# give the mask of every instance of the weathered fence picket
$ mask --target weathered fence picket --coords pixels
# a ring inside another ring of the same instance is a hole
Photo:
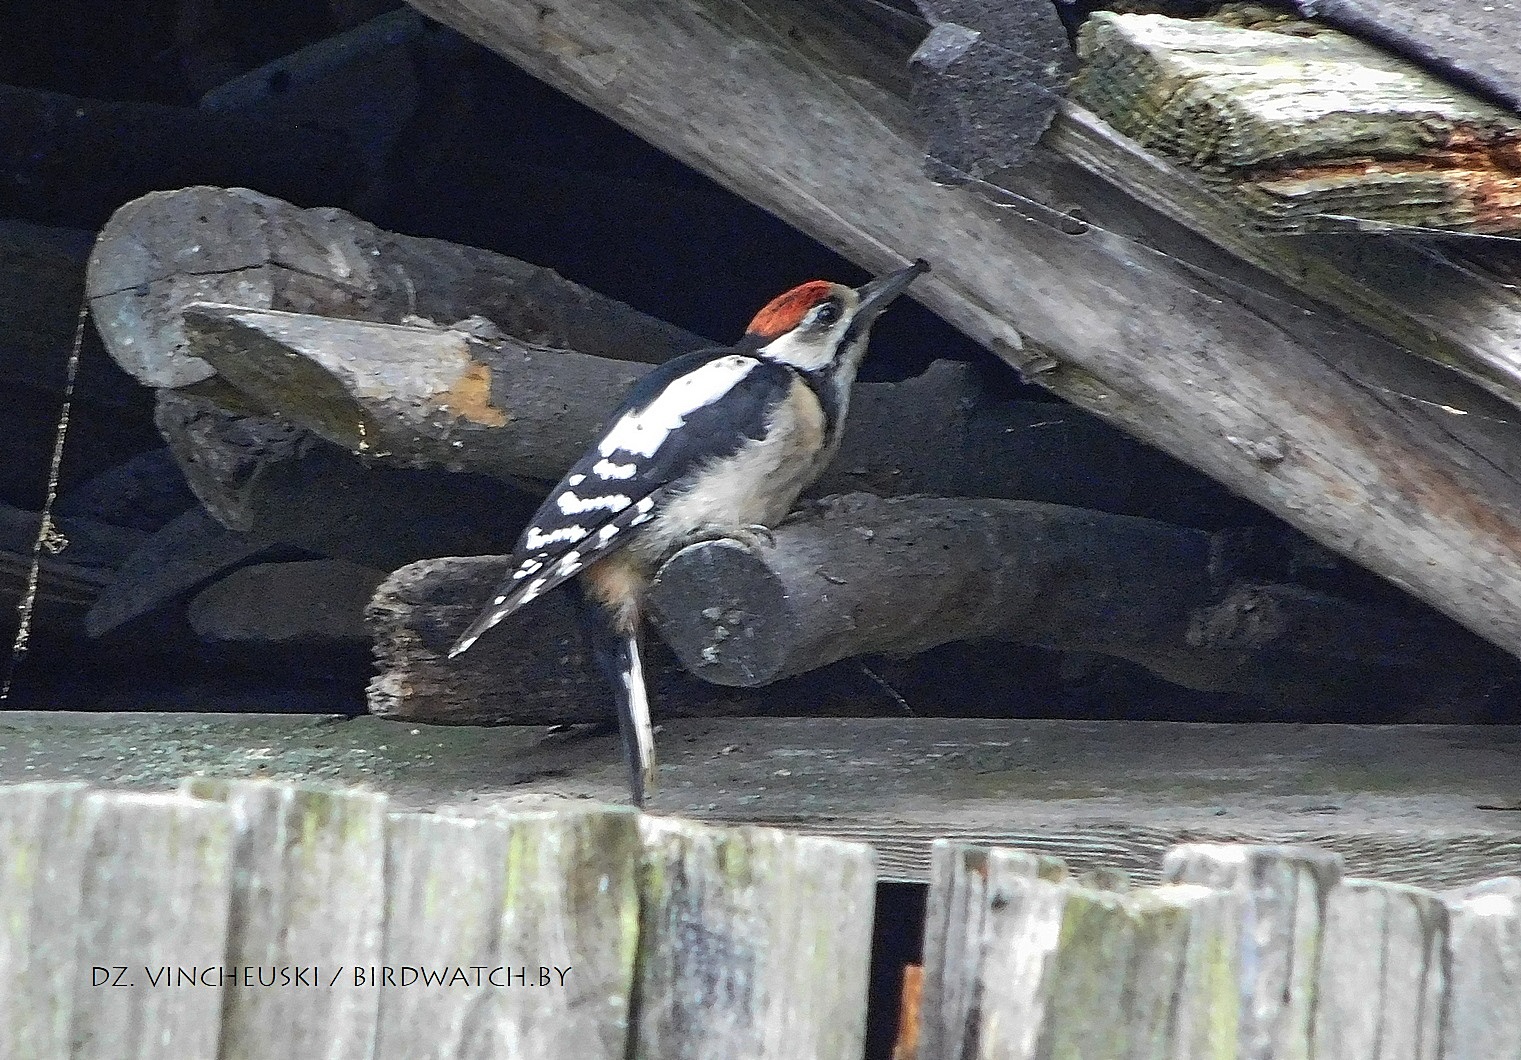
[[[372,794],[308,789],[258,782],[195,779],[182,786],[186,794],[227,804],[233,826],[236,866],[232,882],[226,965],[236,969],[310,969],[316,986],[280,982],[275,989],[264,989],[257,978],[225,988],[220,1055],[225,1060],[259,1060],[305,1056],[336,1060],[370,1060],[380,993],[373,989],[333,989],[326,979],[334,974],[381,963],[381,928],[384,909],[386,798]]]
[[[478,1060],[506,1056],[607,1060],[847,1058],[863,1055],[876,859],[869,845],[751,826],[723,827],[602,807],[470,817],[391,811],[384,796],[259,782],[191,780],[173,794],[95,790],[81,784],[0,785],[0,1058],[353,1057],[369,1060]],[[1186,844],[1166,854],[1160,886],[1130,888],[1117,873],[1072,874],[1052,856],[940,840],[934,845],[922,968],[910,1009],[921,1060],[1521,1060],[1521,877],[1502,877],[1449,893],[1343,876],[1339,856],[1307,847]]]
[[[632,1055],[640,1060],[729,1060],[830,1060],[862,1054],[875,886],[874,855],[866,845],[750,827],[721,828],[662,818],[643,818],[645,914],[640,933],[638,995],[640,999]]]

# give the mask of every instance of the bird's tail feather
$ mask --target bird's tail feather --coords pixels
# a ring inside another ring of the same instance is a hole
[[[573,582],[581,626],[591,653],[613,690],[616,713],[628,768],[632,801],[640,807],[655,785],[656,765],[652,722],[642,655],[642,648],[637,614],[628,614],[611,611],[589,596],[582,585]]]

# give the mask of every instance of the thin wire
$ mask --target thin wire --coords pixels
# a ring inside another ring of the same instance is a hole
[[[88,300],[82,297],[71,352],[68,360],[61,409],[56,429],[45,498],[40,515],[39,528],[33,544],[25,591],[18,606],[18,625],[4,682],[0,686],[0,704],[8,699],[22,658],[26,654],[40,578],[41,558],[45,547],[52,555],[61,552],[68,542],[52,523],[52,512],[57,495],[63,454],[68,428],[84,333],[88,315]]]

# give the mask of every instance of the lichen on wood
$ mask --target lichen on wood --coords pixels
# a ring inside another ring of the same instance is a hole
[[[1272,230],[1307,231],[1345,226],[1345,220],[1494,234],[1521,231],[1521,119],[1341,32],[1298,21],[1275,22],[1267,29],[1145,15],[1100,13],[1085,22],[1078,45],[1083,64],[1071,97],[1144,146],[1179,160],[1220,181],[1256,224]]]

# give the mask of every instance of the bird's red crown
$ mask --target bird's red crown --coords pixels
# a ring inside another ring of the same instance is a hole
[[[747,334],[770,339],[795,329],[809,311],[832,295],[835,286],[826,281],[814,280],[799,285],[776,297],[758,312],[747,327]]]

